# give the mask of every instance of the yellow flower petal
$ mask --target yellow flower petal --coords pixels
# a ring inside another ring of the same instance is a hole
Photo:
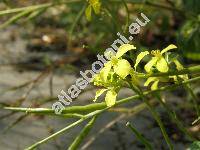
[[[173,44],[171,44],[160,52],[162,53],[160,54],[163,54],[168,51],[172,49],[174,49],[178,47]]]
[[[157,57],[153,57],[145,66],[144,69],[147,71],[145,72],[150,72],[152,67],[155,65],[158,59]]]
[[[159,80],[158,80],[154,82],[151,87],[151,90],[157,90],[158,88],[158,86]]]
[[[130,74],[131,66],[129,62],[127,60],[123,59],[121,61],[120,59],[115,67],[114,65],[114,70],[116,74],[120,76],[120,77],[124,79],[126,76]]]
[[[107,81],[107,78],[112,66],[111,62],[110,61],[106,63],[104,68],[100,71],[100,75],[102,79],[103,78],[104,81]]]
[[[105,100],[107,106],[110,107],[114,105],[116,101],[117,93],[113,90],[109,90],[111,91],[108,91],[106,95]]]
[[[144,82],[144,86],[148,86],[151,82],[158,80],[158,78],[156,77],[149,77],[145,83]]]
[[[100,12],[101,4],[99,0],[90,0],[90,2],[89,2],[91,6],[92,6],[95,13],[95,14],[99,14]]]
[[[88,21],[91,21],[92,15],[91,17],[92,7],[90,5],[86,8],[85,13],[86,17]]]
[[[136,72],[136,69],[141,60],[147,55],[150,53],[147,51],[143,51],[145,52],[142,52],[137,56],[135,65],[134,66]]]
[[[96,91],[95,99],[93,101],[95,102],[99,96],[100,96],[106,91],[108,90],[106,89],[100,89]]]
[[[131,70],[130,72],[131,78],[131,82],[135,85],[139,85],[139,80],[137,76],[134,71],[135,70]]]
[[[172,61],[175,63],[177,71],[178,70],[183,70],[184,68],[182,64],[177,60]],[[187,74],[185,75],[178,75],[178,77],[182,78],[184,80],[190,79],[189,78]],[[176,81],[176,80],[175,79],[175,81]]]
[[[162,57],[157,61],[156,68],[159,70],[157,71],[164,72],[168,72],[169,68],[167,63],[164,57]]]
[[[116,55],[117,59],[118,58],[122,56],[128,51],[133,50],[131,49],[136,49],[136,47],[130,44],[122,44],[124,45],[120,46]]]

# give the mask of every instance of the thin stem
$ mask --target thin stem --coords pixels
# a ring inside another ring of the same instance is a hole
[[[123,119],[128,118],[132,116],[137,114],[146,108],[146,104],[142,103],[143,104],[140,104],[131,108],[130,109],[127,114],[124,114],[124,113],[120,115],[108,123],[97,132],[96,134],[92,135],[88,141],[88,142],[85,143],[81,148],[81,150],[87,150],[90,145],[95,141],[97,137],[111,127],[117,122]],[[110,112],[110,109],[109,110]]]
[[[198,66],[195,66],[187,68],[177,71],[170,71],[166,73],[154,73],[150,74],[136,73],[137,76],[143,78],[156,77],[171,76],[176,75],[191,74],[196,74],[200,73],[200,65],[196,65]]]
[[[139,95],[140,95],[140,96],[144,102],[145,102],[147,106],[154,118],[157,122],[165,139],[166,142],[169,147],[170,150],[173,150],[173,145],[172,145],[168,135],[167,134],[166,130],[163,124],[159,115],[150,104],[147,99],[145,95],[144,96],[142,89],[141,91],[140,87],[137,87],[133,85],[133,84],[129,82],[130,88]]]
[[[75,139],[71,145],[69,146],[68,150],[75,150],[79,148],[77,147],[79,147],[81,143],[88,134],[92,128],[97,118],[95,115],[82,130],[79,134]]]
[[[89,112],[106,108],[106,106],[105,102],[101,102],[103,103],[88,104],[90,105],[82,106],[74,106],[68,107],[63,110],[63,114],[70,113],[85,113]],[[54,114],[54,110],[47,108],[30,108],[12,107],[2,107],[3,109],[17,112],[34,113],[39,114],[43,114],[47,115],[50,114]],[[147,91],[142,94],[147,95],[152,94],[156,92],[161,91],[171,90],[179,86],[194,82],[200,81],[200,77],[196,77],[191,79],[190,79],[186,81],[181,81],[183,82],[172,85],[163,87],[161,87],[159,89],[152,91]],[[134,100],[139,98],[141,96],[137,95],[135,95],[117,101],[115,105],[115,106],[123,104]]]
[[[176,114],[167,104],[163,102],[161,98],[160,93],[155,93],[155,97],[157,97],[157,98],[161,104],[166,110],[168,114],[172,120],[182,132],[186,135],[187,135],[190,140],[196,140],[187,130],[184,126],[183,124],[179,119]]]
[[[151,150],[153,150],[152,146],[149,141],[138,132],[134,126],[129,123],[131,122],[127,122],[126,126],[130,128],[131,130],[141,142],[145,145],[146,149]]]
[[[108,107],[106,108],[105,108],[101,110],[97,110],[86,115],[82,118],[66,127],[53,134],[46,138],[34,144],[25,150],[31,150],[42,144],[59,135],[64,133],[66,131],[76,126],[81,123],[87,119],[88,119],[94,116],[102,113],[109,109]],[[176,85],[169,86],[161,88],[159,90],[144,92],[144,95],[151,94],[156,91],[167,90],[173,89],[174,88],[178,86],[178,85],[187,84],[187,83],[196,81],[200,80],[200,77],[196,77],[198,78],[194,78],[187,81],[182,81],[184,82],[180,84],[180,83]],[[131,101],[133,99],[139,98],[141,96],[137,95],[134,95],[136,96],[133,96],[123,99],[119,101],[116,102],[118,103],[114,106],[118,105]],[[15,111],[19,111],[22,108],[18,108],[18,110],[17,109],[13,108],[12,108],[13,110],[15,109]],[[27,107],[26,109],[22,109],[22,111],[26,110],[27,112]],[[48,109],[52,111],[54,110]]]
[[[188,84],[184,87],[186,87],[186,90],[187,88],[189,92],[192,98],[192,99],[194,106],[195,109],[197,113],[197,117],[200,117],[200,107],[198,103],[198,99],[194,92],[193,91],[190,85]]]
[[[27,11],[24,11],[12,17],[4,23],[0,25],[0,29],[2,29],[15,22],[19,19],[31,13],[31,11],[29,10],[25,10]]]
[[[108,17],[110,17],[110,18],[116,27],[118,29],[115,29],[115,26],[114,29],[121,32],[123,32],[123,31],[118,22],[116,21],[118,20],[112,13],[109,8],[105,5],[104,6],[104,10]]]
[[[24,150],[32,150],[42,144],[50,140],[51,139],[56,137],[57,136],[62,134],[68,130],[74,127],[88,119],[99,114],[108,109],[108,108],[101,110],[97,110],[84,116],[84,118],[82,118],[66,127],[53,134],[42,140],[38,142],[37,142],[29,147]]]
[[[123,3],[126,10],[127,15],[126,20],[126,24],[124,29],[124,33],[126,33],[128,30],[129,24],[130,16],[127,4],[126,4],[125,0],[122,0],[122,4]]]
[[[72,38],[72,35],[76,26],[83,15],[87,5],[86,4],[82,7],[81,12],[80,10],[76,18],[75,19],[75,20],[70,29],[69,34],[68,46],[70,50]]]
[[[27,10],[34,11],[40,9],[48,8],[56,5],[66,4],[69,3],[79,2],[82,0],[66,0],[68,1],[63,1],[55,3],[49,3],[37,5],[24,7],[11,9],[5,10],[0,11],[0,16],[7,15],[9,14],[22,12]]]
[[[126,4],[127,3],[139,4],[140,6],[140,4],[147,5],[153,7],[159,8],[160,9],[161,8],[166,10],[180,12],[178,13],[184,14],[184,11],[181,10],[174,7],[171,7],[159,4],[153,3],[149,1],[144,1],[146,2],[140,1],[142,2],[131,0],[125,0]],[[112,0],[110,1],[116,2],[120,2],[120,0]]]

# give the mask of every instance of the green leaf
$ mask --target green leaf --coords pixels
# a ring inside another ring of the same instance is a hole
[[[148,86],[151,82],[158,80],[158,78],[156,77],[149,77],[145,83],[144,82],[144,86]]]
[[[200,148],[200,141],[196,141],[192,143],[188,149],[189,150],[199,150]]]
[[[140,62],[145,56],[149,54],[149,52],[147,51],[143,51],[145,52],[142,52],[137,56],[135,65],[134,66],[136,72],[136,68]]]
[[[100,96],[106,91],[108,90],[106,89],[100,89],[96,91],[95,99],[93,101],[95,102],[99,96]]]
[[[120,77],[124,79],[126,76],[130,74],[131,66],[129,62],[127,60],[123,59],[121,61],[120,59],[115,67],[114,65],[114,70],[116,74],[120,76]]]
[[[152,57],[152,59],[146,64],[144,68],[146,71],[146,72],[150,72],[152,67],[155,65],[158,60],[158,58],[156,57]]]
[[[116,101],[117,93],[113,90],[109,90],[111,91],[108,91],[106,95],[105,100],[107,106],[110,107],[114,105]]]
[[[92,17],[91,15],[92,11],[92,7],[90,5],[86,8],[85,13],[86,17],[88,21],[91,21]]]
[[[136,49],[136,47],[130,44],[122,44],[124,45],[120,46],[116,55],[117,58],[119,58],[125,54],[127,52],[133,49]]]
[[[158,88],[158,86],[159,80],[158,80],[154,82],[151,87],[151,90],[157,90]]]
[[[160,52],[162,53],[160,54],[163,54],[168,51],[172,49],[174,49],[178,47],[173,44],[171,44]]]
[[[162,57],[157,61],[156,68],[159,70],[157,71],[164,72],[168,72],[169,68],[167,63],[164,57]]]

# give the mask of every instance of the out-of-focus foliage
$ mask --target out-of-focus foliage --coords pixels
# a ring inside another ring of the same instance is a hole
[[[188,150],[199,150],[200,148],[200,141],[195,141],[194,143],[193,141],[193,145],[192,143]]]
[[[179,33],[178,34],[178,42],[182,49],[186,49],[183,52],[184,56],[185,56],[188,58],[195,60],[200,60],[200,42],[199,44],[200,38],[200,1],[198,0],[193,0],[187,1],[189,0],[183,0],[183,2],[184,8],[187,14],[192,16],[192,18],[185,20],[184,23],[180,29]]]
[[[186,21],[185,23],[178,34],[178,42],[181,47],[181,49],[185,49],[182,54],[188,58],[195,60],[200,60],[200,41],[200,15],[198,18],[191,20]]]
[[[200,9],[200,0],[152,0],[154,1],[146,0],[143,1],[139,0],[125,0],[126,7],[122,0],[117,0],[113,1],[109,0],[88,0],[90,1],[82,0],[66,4],[61,0],[55,0],[50,2],[63,3],[62,5],[56,5],[46,9],[39,10],[26,16],[25,17],[25,21],[30,20],[38,27],[45,26],[53,26],[57,28],[65,29],[67,33],[67,39],[70,39],[72,43],[72,50],[74,45],[81,47],[85,45],[90,52],[95,53],[103,52],[105,48],[109,46],[112,40],[116,39],[116,33],[119,32],[124,34],[128,34],[123,32],[128,20],[128,24],[132,23],[139,13],[142,12],[146,14],[150,18],[151,22],[141,30],[140,34],[134,37],[133,42],[135,45],[139,46],[143,49],[150,48],[161,47],[165,46],[165,43],[176,43],[180,50],[179,52],[184,55],[185,58],[195,60],[200,60],[199,52],[200,48],[199,40],[200,38],[200,15],[199,17]],[[4,0],[5,6],[8,8],[13,8],[25,6],[29,6],[29,3],[33,5],[49,2],[46,0],[36,1],[16,1]],[[19,20],[24,19],[21,16]]]

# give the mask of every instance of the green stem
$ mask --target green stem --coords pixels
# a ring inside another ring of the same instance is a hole
[[[159,4],[153,3],[149,1],[144,1],[146,2],[141,1],[140,3],[140,1],[130,0],[125,0],[126,3],[130,3],[137,4],[142,5],[140,4],[145,5],[158,8],[161,9],[159,8],[171,11],[175,11],[180,13],[182,14],[186,13],[185,12],[181,10],[174,7],[171,7]],[[116,2],[120,2],[120,0],[112,0],[110,1]]]
[[[184,70],[174,71],[170,71],[166,73],[156,73],[150,74],[136,73],[137,76],[142,78],[157,77],[171,76],[176,75],[191,74],[196,74],[200,73],[200,65],[196,65],[198,66],[195,66],[183,69]]]
[[[187,135],[187,136],[189,139],[194,141],[195,140],[196,140],[187,130],[184,126],[183,124],[179,119],[176,114],[167,104],[163,102],[161,98],[160,93],[155,93],[155,97],[157,97],[157,98],[161,104],[166,110],[168,114],[172,120],[182,132],[186,135]]]
[[[133,84],[128,81],[129,84],[131,89],[139,95],[140,95],[140,96],[144,102],[145,102],[147,106],[154,118],[157,122],[160,128],[166,142],[169,147],[170,150],[173,150],[173,145],[172,145],[168,135],[167,134],[166,130],[163,124],[159,115],[154,109],[148,101],[146,97],[143,93],[143,91],[139,88],[141,87],[137,87],[133,85]]]
[[[185,84],[186,90],[187,88],[192,98],[192,101],[194,105],[194,107],[197,113],[197,117],[200,117],[200,107],[198,103],[198,98],[197,97],[191,88],[191,87],[188,83],[186,86]]]
[[[47,8],[57,5],[65,4],[70,3],[79,2],[82,0],[66,0],[68,1],[63,1],[55,3],[49,3],[37,5],[24,7],[20,8],[17,8],[5,10],[0,11],[0,16],[6,15],[14,13],[17,13],[29,10],[31,11],[35,11],[35,10]]]
[[[127,15],[126,20],[126,24],[124,29],[124,33],[126,33],[128,31],[129,25],[130,16],[127,4],[126,4],[125,0],[122,0],[122,4],[123,3],[126,10]]]
[[[75,150],[79,148],[77,147],[79,147],[81,143],[88,134],[92,128],[97,118],[95,115],[82,130],[80,134],[79,132],[79,134],[75,139],[71,145],[69,146],[68,150]]]
[[[153,150],[152,146],[149,141],[142,136],[135,128],[134,126],[129,123],[131,122],[127,122],[126,126],[130,128],[139,140],[145,145],[146,149],[151,150]]]
[[[42,144],[59,135],[64,133],[66,131],[76,126],[81,123],[87,119],[91,118],[92,117],[102,113],[109,109],[108,107],[106,108],[105,108],[101,110],[97,110],[86,115],[82,118],[66,127],[53,134],[46,138],[34,144],[25,150],[31,150]],[[156,91],[169,90],[174,88],[180,85],[190,83],[188,82],[192,82],[200,80],[200,77],[196,77],[198,78],[194,78],[187,81],[182,81],[184,82],[180,84],[180,83],[176,85],[169,86],[160,88],[160,89],[153,91],[144,92],[144,95],[151,94]],[[116,105],[122,104],[130,101],[133,99],[139,98],[141,96],[137,95],[136,96],[132,96],[128,98],[123,99],[119,101],[118,100]],[[53,111],[52,109],[51,111]],[[27,109],[26,110],[27,112]]]
[[[63,114],[72,113],[85,113],[89,112],[106,108],[106,106],[105,102],[101,102],[103,103],[88,104],[90,105],[82,106],[74,106],[68,107],[63,110]],[[50,114],[54,114],[54,110],[47,108],[28,108],[10,107],[2,107],[3,109],[17,112],[34,113],[39,114],[43,114],[47,115]],[[190,79],[186,81],[182,81],[182,83],[178,83],[173,85],[162,87],[159,88],[159,89],[152,91],[148,91],[144,92],[144,95],[147,95],[152,94],[156,92],[161,91],[171,90],[179,86],[194,82],[200,81],[200,77],[196,77],[191,79]],[[134,100],[139,98],[141,96],[137,95],[135,95],[117,101],[115,105],[115,106],[123,104]]]
[[[115,29],[114,32],[117,31],[123,32],[122,27],[121,29],[119,22],[118,24],[118,19],[114,16],[110,9],[105,5],[104,6],[104,10],[108,17],[110,17],[110,19],[111,19],[113,24],[115,25],[114,28]]]
[[[19,19],[31,13],[31,11],[29,10],[25,10],[27,11],[24,11],[12,17],[4,23],[0,25],[0,29],[2,29],[15,22]]]
[[[29,147],[24,150],[32,150],[42,144],[50,140],[51,139],[56,137],[57,136],[62,134],[68,130],[74,127],[88,119],[101,113],[107,110],[109,108],[104,108],[106,109],[98,110],[97,110],[84,116],[84,118],[82,118],[66,127],[53,134],[42,140],[38,142],[37,142]]]
[[[86,3],[82,8],[81,11],[80,10],[77,16],[75,19],[75,20],[71,27],[69,33],[69,37],[68,46],[70,49],[71,45],[72,35],[76,26],[83,15],[87,5]]]

